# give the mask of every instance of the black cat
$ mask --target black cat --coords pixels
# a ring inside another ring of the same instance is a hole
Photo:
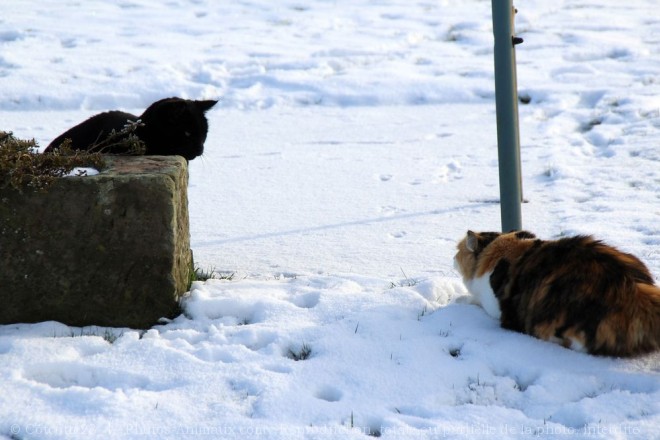
[[[135,128],[134,134],[145,144],[147,155],[179,155],[190,161],[203,153],[208,128],[208,123],[204,114],[216,104],[216,100],[193,101],[174,97],[160,100],[150,106],[139,116],[119,111],[111,111],[98,114],[73,127],[57,137],[46,148],[45,153],[55,151],[67,139],[71,139],[71,148],[75,150],[88,150],[107,138],[112,131],[121,132],[129,122],[142,121]],[[115,145],[102,149],[102,153],[119,154],[126,153],[125,148]]]

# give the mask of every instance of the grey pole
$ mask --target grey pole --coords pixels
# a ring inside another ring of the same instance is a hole
[[[491,0],[494,40],[495,84],[498,152],[501,213],[502,231],[522,230],[521,206],[522,196],[522,188],[518,115],[518,102],[515,53],[515,45],[523,41],[514,35],[514,11],[511,0]]]

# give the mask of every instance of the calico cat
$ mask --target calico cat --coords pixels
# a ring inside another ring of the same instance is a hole
[[[136,127],[134,133],[144,144],[146,148],[145,155],[182,155],[187,161],[202,155],[209,125],[204,114],[216,104],[216,100],[193,101],[174,97],[160,100],[152,104],[139,116],[119,111],[111,111],[98,114],[73,127],[57,137],[50,143],[44,152],[48,153],[58,149],[66,139],[71,139],[71,148],[75,150],[90,150],[113,131],[121,132],[129,121],[141,121]],[[100,151],[104,153],[117,154],[127,153],[118,146],[112,146]]]
[[[470,292],[488,314],[499,320],[503,328],[529,334],[541,339],[558,343],[568,348],[597,355],[630,356],[651,352],[660,348],[660,288],[656,286],[648,268],[635,256],[620,251],[589,236],[578,236],[546,241],[538,239],[531,233],[524,231],[505,233],[468,231],[466,237],[459,242],[454,262]]]

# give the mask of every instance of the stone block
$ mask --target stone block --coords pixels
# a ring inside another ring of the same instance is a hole
[[[155,324],[161,317],[172,317],[179,313],[179,297],[188,290],[192,266],[187,199],[188,170],[186,160],[177,156],[108,156],[106,169],[94,176],[60,178],[43,192],[26,190],[21,193],[10,188],[0,190],[0,324],[25,323],[53,320],[74,326],[92,325],[118,327],[147,328]]]

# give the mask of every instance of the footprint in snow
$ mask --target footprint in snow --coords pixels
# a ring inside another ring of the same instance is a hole
[[[314,396],[319,399],[328,402],[336,402],[340,401],[343,397],[343,392],[337,388],[329,385],[326,385],[317,390]]]
[[[276,341],[278,336],[276,332],[260,329],[255,329],[245,326],[241,326],[241,328],[233,333],[229,339],[232,344],[242,345],[252,351],[260,351]]]
[[[444,183],[462,178],[462,168],[461,164],[457,161],[452,161],[439,168],[437,172],[436,182]]]
[[[24,39],[24,35],[21,31],[13,30],[7,30],[5,31],[0,31],[0,42],[7,43],[16,41]]]
[[[64,39],[60,42],[62,47],[65,48],[73,48],[77,46],[78,44],[77,40],[74,38],[67,38],[69,39]]]
[[[315,307],[319,304],[320,298],[320,292],[310,292],[312,293],[307,293],[296,295],[290,301],[296,306],[302,308],[310,309]]]

